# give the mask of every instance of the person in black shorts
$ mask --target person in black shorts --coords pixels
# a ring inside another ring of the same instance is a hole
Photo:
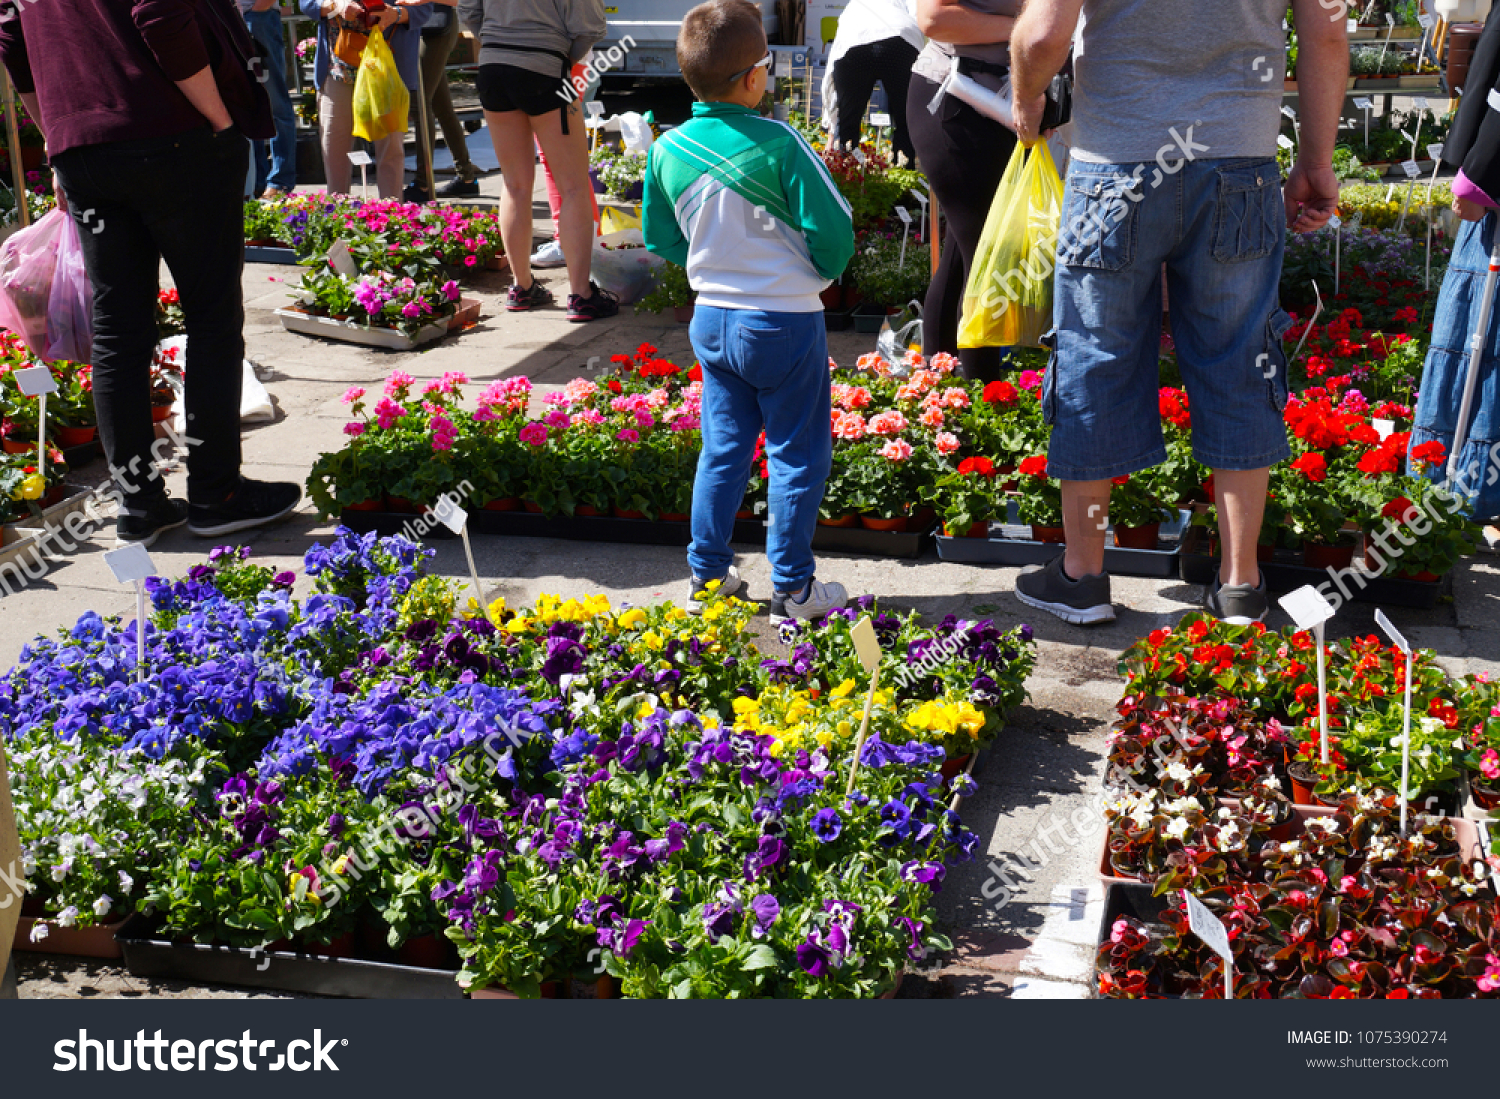
[[[537,143],[547,159],[560,194],[559,235],[569,279],[568,319],[579,323],[617,314],[617,297],[592,283],[590,272],[593,227],[586,133],[578,97],[567,75],[605,33],[606,23],[602,0],[459,0],[459,19],[481,39],[477,87],[502,174],[501,231],[515,280],[506,300],[508,311],[526,311],[552,302],[551,292],[534,279],[530,261],[533,240],[532,207]]]

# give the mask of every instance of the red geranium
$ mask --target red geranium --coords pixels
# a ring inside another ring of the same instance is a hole
[[[1047,460],[1045,456],[1037,455],[1024,458],[1019,465],[1019,472],[1025,475],[1043,478],[1047,477]]]
[[[1179,429],[1187,430],[1191,423],[1187,394],[1180,389],[1162,388],[1159,392],[1159,411],[1161,417]]]
[[[1322,482],[1326,479],[1327,473],[1326,461],[1321,454],[1310,453],[1302,456],[1292,463],[1292,468],[1303,474],[1310,482]]]
[[[982,398],[985,402],[1007,404],[1011,403],[1016,400],[1017,390],[1011,383],[1001,380],[996,380],[986,385],[982,393]]]
[[[1382,509],[1382,516],[1391,519],[1400,520],[1412,506],[1412,502],[1404,496],[1400,496],[1386,503]]]
[[[1446,449],[1442,443],[1434,440],[1419,444],[1410,450],[1410,457],[1414,463],[1437,465],[1441,464],[1447,456]]]
[[[990,458],[979,456],[964,459],[959,465],[958,472],[962,475],[976,474],[987,477],[993,477],[995,470]]]

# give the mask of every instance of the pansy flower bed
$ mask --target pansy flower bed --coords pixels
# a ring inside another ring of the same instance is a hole
[[[989,622],[944,621],[934,630],[865,602],[794,630],[786,659],[759,652],[746,628],[753,607],[733,599],[710,604],[700,619],[672,605],[614,608],[601,596],[479,609],[456,582],[424,573],[425,550],[408,541],[343,532],[305,558],[313,593],[295,599],[294,580],[221,549],[179,581],[151,581],[145,678],[135,676],[135,626],[86,613],[69,632],[32,642],[0,686],[0,724],[14,768],[29,909],[54,924],[85,925],[145,911],[161,936],[244,947],[291,943],[327,954],[447,945],[462,962],[461,984],[536,995],[553,982],[608,970],[631,996],[883,995],[903,965],[945,947],[932,902],[950,864],[971,857],[978,841],[949,806],[973,782],[940,773],[951,752],[986,744],[1023,691],[1034,655],[1028,628],[1002,632]],[[843,796],[854,759],[845,700],[857,693],[849,626],[871,616],[884,646],[882,680],[894,685],[875,712],[853,797]],[[798,722],[747,719],[795,693]]]
[[[1222,966],[1188,930],[1180,890],[1192,892],[1225,922],[1236,953],[1236,995],[1249,997],[1400,998],[1492,996],[1500,991],[1500,908],[1492,878],[1500,863],[1481,849],[1473,823],[1440,815],[1457,809],[1458,778],[1466,772],[1483,780],[1499,712],[1495,686],[1482,677],[1451,680],[1424,650],[1411,659],[1372,636],[1327,643],[1329,763],[1321,763],[1315,642],[1310,633],[1229,626],[1195,615],[1139,641],[1121,658],[1127,686],[1111,741],[1104,874],[1139,881],[1154,900],[1147,911],[1120,911],[1107,928],[1098,961],[1100,995],[1133,998],[1222,996]],[[1400,787],[1402,700],[1408,673],[1412,676],[1413,719],[1410,784]],[[1408,800],[1409,833],[1400,833],[1401,798]]]

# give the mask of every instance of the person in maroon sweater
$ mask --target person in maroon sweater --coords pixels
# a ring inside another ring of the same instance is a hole
[[[0,14],[0,58],[45,137],[59,195],[78,227],[93,293],[94,394],[101,439],[121,496],[116,540],[150,545],[161,532],[187,523],[194,534],[216,537],[267,523],[290,514],[302,497],[297,484],[256,482],[240,475],[239,413],[244,345],[241,276],[243,261],[242,194],[248,166],[248,141],[272,135],[268,101],[256,78],[262,62],[230,0],[35,0],[6,4]],[[186,382],[188,501],[172,500],[153,466],[149,376],[157,337],[155,321],[159,266],[164,259],[178,289],[187,329]]]

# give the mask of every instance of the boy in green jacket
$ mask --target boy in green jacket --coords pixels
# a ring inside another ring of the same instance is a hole
[[[647,248],[684,267],[698,299],[689,335],[703,370],[702,443],[693,496],[690,611],[698,612],[708,596],[728,597],[743,587],[729,545],[736,513],[743,499],[759,433],[764,429],[769,478],[767,553],[773,572],[772,621],[816,618],[847,602],[843,585],[816,581],[811,543],[831,459],[830,377],[820,292],[842,273],[854,250],[851,213],[818,155],[792,127],[756,114],[772,64],[758,8],[747,0],[711,0],[692,9],[684,19],[675,50],[684,76],[697,97],[691,120],[651,145],[644,191],[644,234]]]

